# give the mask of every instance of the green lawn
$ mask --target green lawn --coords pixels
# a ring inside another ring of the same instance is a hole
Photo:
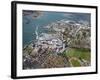
[[[82,66],[79,64],[81,63],[76,60],[71,60],[72,65],[75,67]]]
[[[30,53],[32,52],[33,48],[31,46],[27,46],[23,51],[23,53],[31,54]]]
[[[69,57],[75,57],[80,59],[84,59],[88,61],[90,61],[91,57],[91,53],[90,50],[84,49],[79,49],[71,48],[66,52],[66,56]]]
[[[81,65],[79,61],[81,61],[83,59],[90,62],[91,58],[91,54],[90,50],[86,49],[81,49],[73,48],[69,48],[68,50],[63,52],[62,56],[67,57],[68,57],[68,58],[73,66],[76,67],[82,66]]]

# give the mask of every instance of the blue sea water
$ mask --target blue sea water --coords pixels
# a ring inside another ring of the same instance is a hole
[[[28,15],[23,15],[23,45],[25,45],[29,43],[30,41],[35,40],[36,35],[35,34],[35,30],[38,25],[39,31],[37,32],[42,33],[40,32],[45,32],[46,31],[44,27],[43,29],[43,27],[53,22],[55,22],[59,20],[62,20],[63,19],[76,21],[83,20],[90,22],[90,14],[83,13],[85,14],[81,13],[71,13],[57,12],[51,12],[45,11],[47,12],[42,12],[42,15],[40,17],[33,19],[32,14]],[[28,10],[27,11],[28,13]]]

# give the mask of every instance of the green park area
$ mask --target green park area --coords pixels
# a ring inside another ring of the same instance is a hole
[[[81,49],[83,48],[80,49],[74,48],[70,48],[63,53],[64,57],[67,57],[68,58],[71,65],[72,66],[77,67],[82,66],[86,66],[83,64],[89,63],[91,58],[90,50],[86,49]]]

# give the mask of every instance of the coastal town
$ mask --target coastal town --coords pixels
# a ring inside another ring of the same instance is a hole
[[[36,26],[35,32],[36,38],[29,44],[25,46],[24,45],[23,54],[23,67],[24,65],[23,69],[27,69],[42,68],[52,68],[57,67],[55,68],[64,67],[72,67],[87,66],[91,65],[90,62],[91,62],[90,57],[90,39],[90,30],[91,28],[89,23],[82,21],[77,22],[68,20],[60,20],[49,24],[48,25],[43,27],[43,28],[48,30],[48,32],[38,33],[38,26]],[[86,58],[84,58],[84,56],[81,56],[80,52],[78,52],[79,49],[79,51],[83,50],[85,50],[85,52],[83,51],[83,55],[86,55]],[[74,54],[71,53],[72,50],[77,52]],[[78,57],[74,56],[73,55],[76,55],[77,53]]]

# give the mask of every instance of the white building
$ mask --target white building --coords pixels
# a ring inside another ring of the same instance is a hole
[[[49,48],[53,50],[58,53],[59,52],[62,50],[65,50],[65,45],[61,39],[60,41],[59,37],[58,39],[56,35],[56,38],[54,34],[53,35],[51,34],[42,33],[42,36],[38,38],[38,40],[36,44],[39,46],[42,46],[42,48]]]

